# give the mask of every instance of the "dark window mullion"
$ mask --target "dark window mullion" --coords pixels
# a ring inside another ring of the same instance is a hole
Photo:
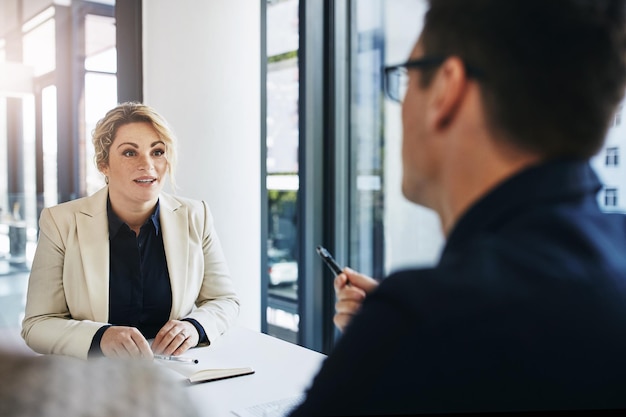
[[[299,226],[299,272],[298,295],[300,320],[298,338],[299,344],[318,351],[323,351],[324,306],[324,290],[325,284],[322,263],[316,254],[315,247],[323,240],[324,212],[323,200],[326,193],[324,186],[324,108],[324,2],[318,1],[300,2],[299,22],[300,26],[299,64],[300,81],[299,104],[299,181],[298,212]]]

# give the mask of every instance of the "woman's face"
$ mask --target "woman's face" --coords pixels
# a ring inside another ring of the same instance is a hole
[[[167,172],[168,161],[166,155],[166,146],[152,126],[145,122],[135,122],[120,126],[109,150],[109,158],[108,165],[102,167],[101,172],[109,178],[109,194],[112,200],[118,204],[142,207],[155,204],[163,187]]]

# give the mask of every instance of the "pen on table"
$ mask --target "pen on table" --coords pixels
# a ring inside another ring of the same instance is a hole
[[[197,364],[199,362],[198,359],[180,356],[157,355],[154,355],[155,360],[156,359],[174,361],[176,362],[191,363]]]

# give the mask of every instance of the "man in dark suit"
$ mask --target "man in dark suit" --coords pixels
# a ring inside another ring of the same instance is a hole
[[[379,283],[347,268],[335,281],[337,296],[335,323],[345,332],[313,382],[295,416],[326,415],[381,415],[450,412],[499,412],[533,410],[590,410],[626,408],[626,220],[623,215],[602,213],[595,198],[602,185],[587,161],[601,148],[610,122],[623,95],[626,78],[626,33],[624,0],[430,0],[422,33],[406,63],[386,69],[388,96],[402,102],[403,140],[403,193],[409,200],[437,211],[447,240],[436,267],[396,272]]]

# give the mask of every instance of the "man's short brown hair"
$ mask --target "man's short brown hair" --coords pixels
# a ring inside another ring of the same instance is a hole
[[[426,15],[421,41],[426,55],[458,56],[469,65],[480,68],[484,74],[479,81],[489,124],[492,129],[502,132],[519,147],[550,157],[591,157],[601,148],[610,121],[625,89],[626,73],[625,53],[626,39],[624,0],[430,0],[430,8]]]

